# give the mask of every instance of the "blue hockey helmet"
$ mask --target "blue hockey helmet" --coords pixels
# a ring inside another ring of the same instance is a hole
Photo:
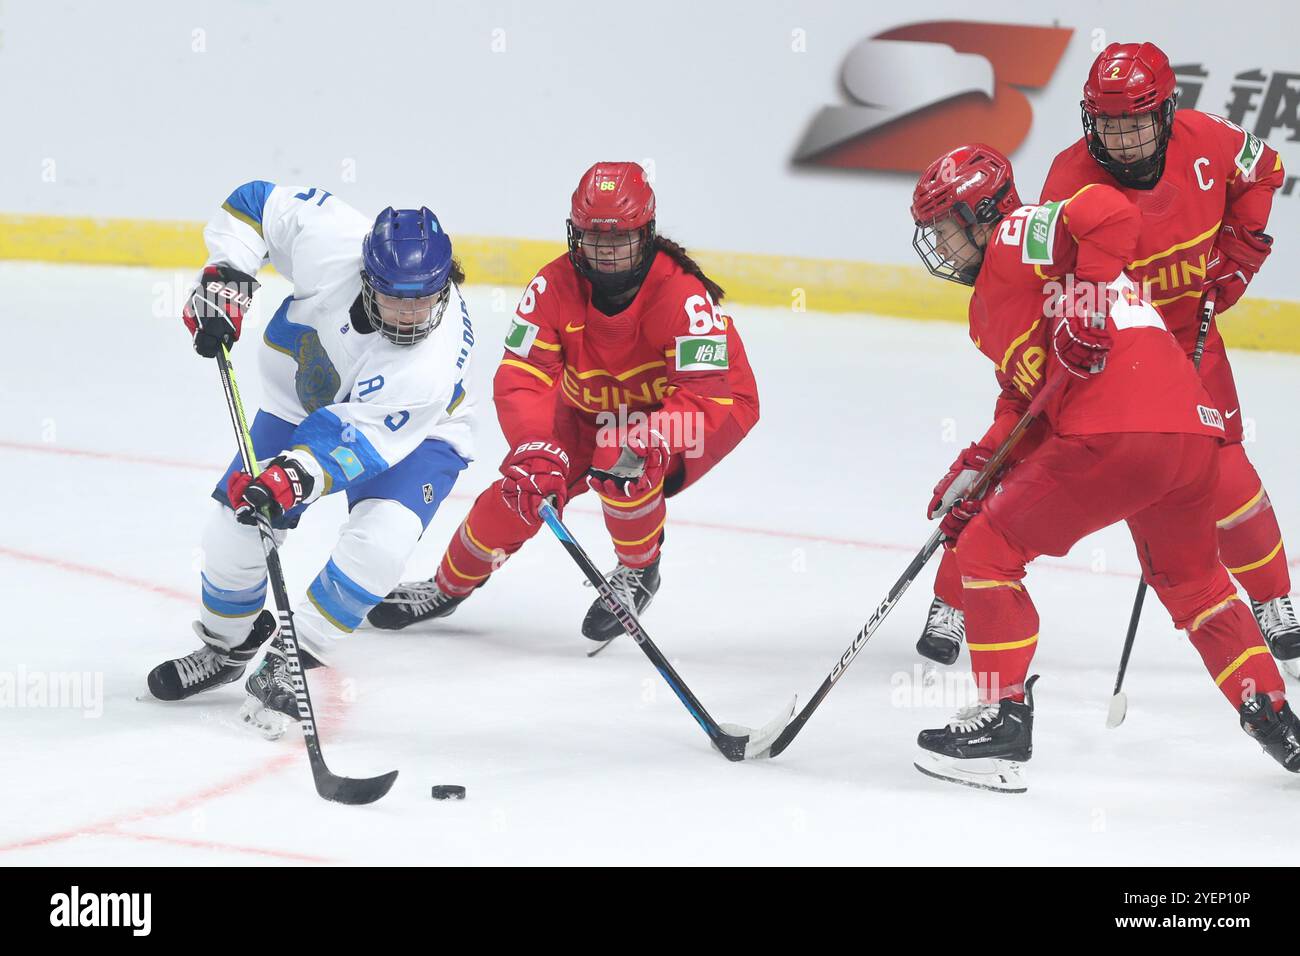
[[[449,298],[453,265],[451,243],[434,214],[427,208],[397,210],[389,206],[379,214],[372,230],[363,241],[362,280],[363,307],[372,326],[395,345],[413,345],[427,337],[440,323]]]

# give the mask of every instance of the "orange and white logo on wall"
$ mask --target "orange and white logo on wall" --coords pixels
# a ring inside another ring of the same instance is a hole
[[[939,21],[900,26],[863,40],[850,50],[841,69],[841,83],[854,105],[823,107],[813,120],[794,154],[795,162],[836,167],[909,172],[920,172],[939,154],[964,141],[982,141],[1009,155],[1025,140],[1032,123],[1032,106],[1021,90],[1042,88],[1050,81],[1072,35],[1073,29],[979,22]]]

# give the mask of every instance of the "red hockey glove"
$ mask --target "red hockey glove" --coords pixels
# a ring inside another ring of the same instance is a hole
[[[501,487],[501,493],[508,507],[530,525],[538,521],[538,510],[545,499],[554,495],[557,510],[561,512],[567,499],[569,460],[567,453],[556,443],[545,441],[529,441],[520,444],[505,460],[500,469],[504,477]]]
[[[1215,313],[1222,313],[1238,301],[1271,251],[1272,237],[1262,232],[1251,232],[1239,227],[1225,224],[1220,229],[1215,248],[1207,264],[1207,277],[1204,292],[1215,291]]]
[[[953,504],[960,498],[964,499],[979,474],[991,459],[993,454],[990,449],[973,443],[961,453],[944,476],[935,487],[927,511],[927,518],[932,519],[939,515],[943,516],[940,527],[949,540],[944,545],[950,548],[968,520],[978,514],[981,506],[978,500],[964,501],[954,509]]]
[[[661,484],[670,460],[670,451],[666,439],[658,432],[646,425],[630,428],[623,445],[597,446],[587,480],[592,490],[607,497],[630,499],[646,494]]]
[[[1104,370],[1106,356],[1113,345],[1113,337],[1107,322],[1109,311],[1110,296],[1115,294],[1110,288],[1094,283],[1076,283],[1056,301],[1060,317],[1053,332],[1053,351],[1060,364],[1069,374],[1085,379]]]
[[[940,529],[945,537],[943,544],[945,549],[950,549],[956,546],[958,537],[970,521],[982,511],[982,501],[975,499],[968,500],[964,499],[945,514],[940,524]]]
[[[246,472],[238,471],[231,475],[227,485],[227,497],[240,523],[253,525],[257,523],[256,513],[264,508],[273,521],[311,496],[315,482],[311,474],[295,459],[282,455],[272,460],[256,479]]]

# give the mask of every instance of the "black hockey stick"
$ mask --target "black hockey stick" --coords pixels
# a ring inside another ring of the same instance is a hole
[[[837,661],[816,692],[772,744],[766,756],[776,757],[788,747],[858,654],[944,541],[944,534],[937,528],[910,563]],[[975,479],[966,495],[978,498],[985,493],[1011,452],[1031,426],[1047,402],[1067,376],[1059,371],[1039,391],[1013,429]],[[949,509],[958,505],[962,499],[957,499]]]
[[[734,761],[766,756],[766,749],[794,712],[795,700],[771,722],[757,730],[734,724],[719,724],[710,715],[641,626],[634,613],[621,603],[610,585],[561,520],[558,513],[549,500],[540,505],[539,514],[597,591],[604,604],[638,645],[720,752],[729,760]]]
[[[1112,729],[1121,725],[1126,717],[1127,707],[1127,698],[1122,688],[1134,643],[1148,584],[1143,576],[1138,585],[1122,652],[1112,696],[1108,706],[1107,727]],[[1215,295],[1211,293],[1205,296],[1202,304],[1200,325],[1192,359],[1195,368],[1199,371],[1209,331],[1215,312]]]
[[[644,472],[645,461],[625,447],[621,451],[618,459],[613,467],[607,471],[591,468],[587,471],[593,476],[601,480],[612,479],[635,479],[640,477]],[[614,642],[618,634],[587,653],[587,658],[592,658],[598,655]]]
[[[370,804],[388,793],[399,772],[393,771],[373,778],[349,778],[336,775],[326,765],[316,732],[316,724],[308,688],[300,660],[292,611],[270,520],[265,511],[258,511],[257,524],[265,554],[267,570],[279,618],[280,638],[294,686],[301,727],[317,791],[326,800],[352,805]],[[217,356],[217,362],[228,407],[237,438],[244,470],[255,477],[260,472],[227,348],[223,345]]]

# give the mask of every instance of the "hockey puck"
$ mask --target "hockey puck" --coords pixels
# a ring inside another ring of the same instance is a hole
[[[431,792],[432,799],[442,800],[446,800],[450,799],[461,800],[465,799],[466,793],[466,787],[459,785],[433,785]]]

